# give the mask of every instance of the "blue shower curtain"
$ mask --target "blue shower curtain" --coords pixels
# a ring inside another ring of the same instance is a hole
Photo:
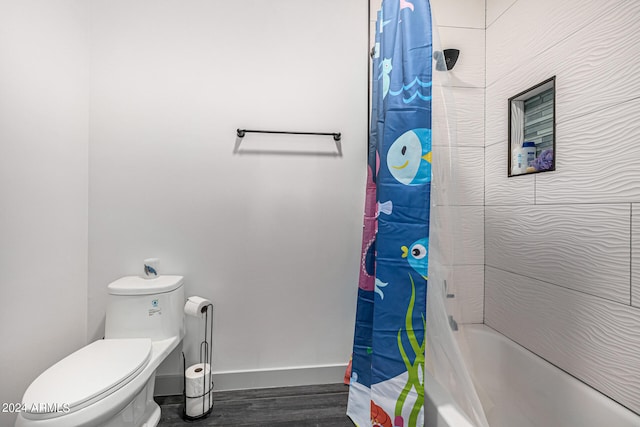
[[[373,64],[373,96],[361,268],[358,293],[348,409],[347,413],[357,426],[412,427],[423,425],[426,296],[428,269],[430,191],[431,187],[431,103],[432,57],[431,13],[428,0],[384,0],[378,15]]]

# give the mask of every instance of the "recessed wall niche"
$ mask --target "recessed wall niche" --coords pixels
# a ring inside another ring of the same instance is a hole
[[[509,119],[508,156],[508,177],[555,170],[555,76],[550,78],[508,99]]]

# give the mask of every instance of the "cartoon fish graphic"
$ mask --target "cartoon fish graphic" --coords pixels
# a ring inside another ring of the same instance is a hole
[[[390,147],[387,156],[387,166],[392,175],[396,180],[405,185],[417,185],[424,184],[431,181],[431,162],[432,158],[431,145],[431,130],[424,128],[418,128],[406,132],[396,139]]]
[[[404,246],[401,247],[402,253],[402,258],[407,258],[410,266],[421,275],[424,279],[428,279],[427,275],[428,269],[428,256],[429,238],[423,238],[414,242],[410,247]]]

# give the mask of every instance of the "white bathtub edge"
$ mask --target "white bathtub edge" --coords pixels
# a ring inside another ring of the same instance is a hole
[[[453,399],[449,392],[427,371],[425,373],[425,426],[430,427],[447,427],[451,426],[462,427],[476,427],[466,417]]]
[[[583,427],[600,427],[604,426],[629,427],[640,427],[640,416],[582,381],[487,325],[462,325],[459,332],[468,344],[474,356],[469,368],[475,383],[477,379],[481,388],[487,393],[488,401],[497,405],[487,412],[490,423],[498,420],[497,425],[531,426],[535,425],[554,426],[579,425]],[[509,409],[516,407],[527,410],[522,419],[511,419],[514,412]],[[535,400],[535,406],[521,404],[520,402],[531,402]],[[469,364],[470,356],[463,351],[463,355]],[[502,405],[502,409],[495,409]]]

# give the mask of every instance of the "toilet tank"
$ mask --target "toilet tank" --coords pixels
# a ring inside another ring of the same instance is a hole
[[[154,279],[145,279],[135,276],[124,277],[115,281],[108,285],[108,301],[105,328],[105,338],[149,338],[154,341],[177,337],[182,340],[184,333],[184,306],[185,302],[182,276],[167,276],[158,276]]]

